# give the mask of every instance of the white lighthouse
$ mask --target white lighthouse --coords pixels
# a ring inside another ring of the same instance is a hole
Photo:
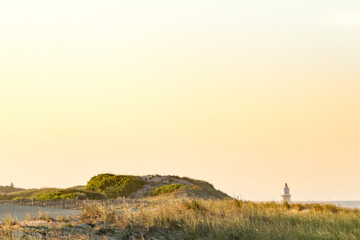
[[[285,184],[284,191],[283,195],[280,195],[283,197],[283,201],[286,202],[290,202],[291,200],[290,201],[291,196],[290,194],[290,190],[286,182]]]

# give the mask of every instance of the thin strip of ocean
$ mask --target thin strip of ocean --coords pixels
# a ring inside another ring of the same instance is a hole
[[[360,201],[294,201],[294,203],[313,203],[328,204],[332,204],[341,207],[355,208],[359,208],[360,210]]]

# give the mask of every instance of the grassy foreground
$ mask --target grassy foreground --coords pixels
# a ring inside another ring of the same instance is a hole
[[[294,204],[294,205],[270,203],[256,203],[231,199],[221,200],[196,200],[192,199],[178,200],[161,200],[157,199],[126,205],[107,205],[95,202],[84,205],[80,217],[72,219],[63,218],[55,219],[42,215],[37,221],[31,220],[19,223],[12,219],[6,219],[6,223],[1,225],[0,236],[4,239],[260,239],[306,239],[360,239],[360,210],[341,208],[331,205],[309,204]]]

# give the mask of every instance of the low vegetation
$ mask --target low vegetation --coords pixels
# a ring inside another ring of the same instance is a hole
[[[57,191],[61,189],[53,188],[43,188],[41,189],[29,189],[17,192],[10,193],[8,194],[4,194],[0,195],[0,200],[6,200],[25,199],[30,199],[34,198],[35,199],[39,199],[43,196]]]
[[[360,239],[360,210],[343,208],[327,204],[281,204],[273,202],[257,203],[232,199],[217,200],[181,199],[163,202],[155,197],[153,201],[139,201],[115,205],[96,202],[90,203],[84,206],[79,217],[72,219],[52,219],[44,214],[39,214],[39,219],[44,219],[42,226],[27,228],[10,219],[4,225],[0,226],[0,238],[11,238],[15,236],[30,236],[26,239],[148,239],[218,239],[281,240],[296,239],[307,240],[318,239],[322,240],[339,239]]]
[[[67,199],[112,199],[103,201],[93,201],[85,202],[82,206],[80,215],[74,218],[63,217],[55,219],[45,212],[40,212],[35,220],[29,215],[26,222],[20,222],[10,216],[6,216],[0,226],[0,239],[25,239],[154,239],[253,239],[257,240],[268,239],[284,240],[291,239],[360,239],[360,210],[354,209],[341,208],[330,204],[281,204],[273,202],[256,203],[249,201],[236,200],[217,190],[210,184],[204,181],[172,176],[149,175],[144,177],[108,174],[100,174],[90,179],[85,187],[81,186],[65,189],[50,188],[22,190],[0,195],[1,199],[36,199],[40,200]],[[113,198],[123,197],[127,200],[114,201]]]
[[[83,190],[69,189],[65,189],[63,190],[58,190],[55,192],[50,193],[42,195],[37,199],[42,200],[57,200],[65,198],[66,199],[77,199],[82,200],[89,199],[93,200],[100,199],[105,199],[108,197],[98,192],[92,192]]]
[[[15,186],[12,184],[9,186],[0,186],[0,194],[7,194],[15,192],[18,192],[23,190],[25,189],[13,187]]]
[[[177,179],[184,180],[190,183],[190,187],[186,189],[187,195],[189,197],[195,197],[205,199],[225,199],[230,198],[228,195],[223,192],[219,190],[215,189],[213,185],[205,181],[199,180],[194,179],[186,177],[181,178],[176,176],[174,176],[176,180]]]
[[[44,200],[56,200],[65,198],[66,199],[75,199],[77,198],[81,200],[86,199],[90,199],[94,200],[99,199],[105,199],[108,197],[103,194],[96,192],[87,191],[83,189],[70,188],[68,189],[46,188],[41,189],[30,189],[12,193],[8,194],[4,194],[0,195],[0,200],[13,200],[26,199],[31,200],[29,199]]]
[[[109,174],[99,174],[99,175],[92,177],[88,182],[86,186],[86,190],[98,192],[104,194],[110,198],[125,197],[129,196],[132,193],[140,189],[144,185],[144,181],[140,177],[134,176],[119,175]]]
[[[170,185],[166,185],[159,187],[154,188],[152,191],[152,196],[155,196],[163,194],[171,193],[181,188],[185,187],[185,185],[183,184],[172,184]]]
[[[229,196],[213,187],[210,183],[185,177],[153,175],[144,176],[118,175],[105,173],[97,175],[91,178],[88,182],[86,186],[77,186],[65,189],[54,188],[28,189],[14,188],[13,185],[2,188],[7,189],[5,194],[0,192],[0,200],[11,200],[28,199],[45,200],[72,199],[90,199],[92,200],[110,198],[114,199],[124,197],[137,199],[151,196],[166,195],[168,197],[182,198],[187,197],[195,197],[205,199],[222,199],[229,198]]]

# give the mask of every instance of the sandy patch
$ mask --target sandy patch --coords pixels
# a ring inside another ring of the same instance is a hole
[[[40,212],[44,212],[48,213],[50,217],[55,218],[65,216],[65,217],[70,216],[75,216],[77,215],[81,212],[77,210],[65,209],[51,208],[31,206],[9,205],[11,204],[0,204],[0,222],[4,222],[4,217],[9,216],[9,215],[14,218],[15,218],[20,221],[22,221],[26,219],[27,215],[33,218],[38,216]]]

